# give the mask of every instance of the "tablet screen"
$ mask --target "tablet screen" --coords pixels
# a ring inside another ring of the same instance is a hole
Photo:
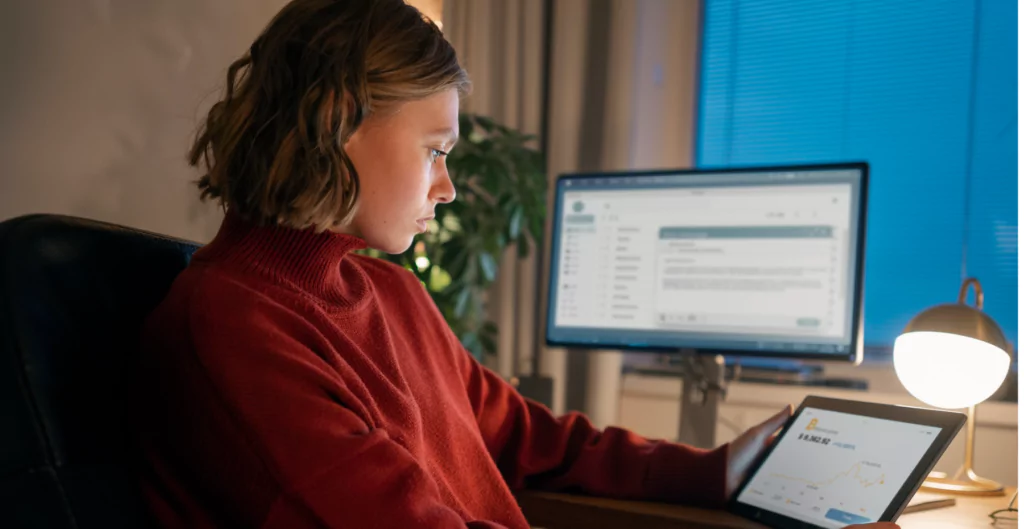
[[[737,497],[738,502],[827,528],[840,528],[853,524],[878,521],[925,454],[939,436],[941,428],[818,409],[808,407],[803,409],[764,462]]]

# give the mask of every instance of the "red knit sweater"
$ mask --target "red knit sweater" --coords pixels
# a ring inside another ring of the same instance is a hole
[[[579,491],[604,496],[719,505],[723,502],[726,448],[705,452],[671,443],[650,441],[616,427],[598,431],[579,413],[556,418],[544,407],[525,398],[465,352],[414,275],[396,266],[350,252],[365,245],[352,236],[253,226],[229,213],[216,239],[199,251],[146,324],[139,404],[145,493],[157,518],[168,528],[236,527],[298,529],[311,528],[528,527],[511,491],[524,488]]]

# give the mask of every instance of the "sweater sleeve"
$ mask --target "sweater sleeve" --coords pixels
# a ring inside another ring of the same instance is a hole
[[[212,468],[240,468],[260,465],[274,490],[260,526],[265,529],[294,529],[366,527],[403,527],[500,529],[496,523],[465,520],[443,502],[436,484],[413,455],[384,431],[369,424],[361,404],[350,397],[342,383],[304,337],[312,335],[300,319],[274,307],[250,308],[260,300],[235,305],[247,307],[231,318],[192,318],[191,334],[195,351],[193,374],[183,381],[190,392],[207,391],[211,398],[188,409],[192,424],[213,424],[216,431],[197,432],[202,441],[183,448],[190,453],[181,459],[197,466],[208,460]],[[222,504],[237,500],[229,497],[256,485],[237,478],[235,485],[216,492]],[[194,417],[215,412],[228,421],[207,421]],[[241,453],[251,454],[251,458],[224,464]],[[197,312],[218,309],[210,306]]]
[[[557,418],[543,405],[524,398],[499,376],[479,364],[468,354],[462,354],[461,365],[471,403],[482,434],[491,454],[512,489],[575,490],[606,497],[687,503],[720,508],[725,502],[727,445],[711,450],[703,450],[671,442],[649,440],[627,430],[614,427],[598,430],[582,414],[572,413]]]
[[[392,440],[381,429],[371,429],[340,406],[332,406],[318,406],[323,418],[335,424],[321,432],[299,436],[291,435],[287,448],[297,451],[305,450],[307,444],[332,443],[335,448],[333,454],[319,454],[325,459],[324,468],[284,490],[273,505],[262,529],[344,528],[349,527],[403,527],[501,529],[500,525],[485,521],[464,522],[459,515],[441,501],[439,491],[420,465],[405,448]],[[295,394],[281,397],[284,402]],[[294,425],[281,425],[286,428]]]

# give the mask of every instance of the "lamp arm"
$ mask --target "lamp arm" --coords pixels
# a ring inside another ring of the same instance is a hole
[[[973,286],[975,290],[976,297],[976,301],[975,305],[978,310],[983,310],[984,294],[979,280],[975,278],[971,277],[964,280],[961,287],[958,298],[958,303],[965,304],[970,287]]]

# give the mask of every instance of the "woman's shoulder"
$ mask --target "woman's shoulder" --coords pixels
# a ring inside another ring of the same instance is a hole
[[[177,328],[189,334],[211,329],[248,328],[256,323],[272,320],[293,319],[302,309],[303,302],[277,291],[277,287],[258,278],[236,274],[210,263],[193,263],[179,274],[161,303],[148,317],[148,328],[167,330]],[[239,333],[236,337],[243,340],[247,333]]]
[[[239,305],[245,307],[260,306],[252,301],[261,300],[280,299],[271,292],[278,286],[256,274],[245,274],[223,266],[218,263],[194,262],[181,273],[172,286],[171,295],[177,294],[184,297],[192,304],[221,308],[225,305]]]

